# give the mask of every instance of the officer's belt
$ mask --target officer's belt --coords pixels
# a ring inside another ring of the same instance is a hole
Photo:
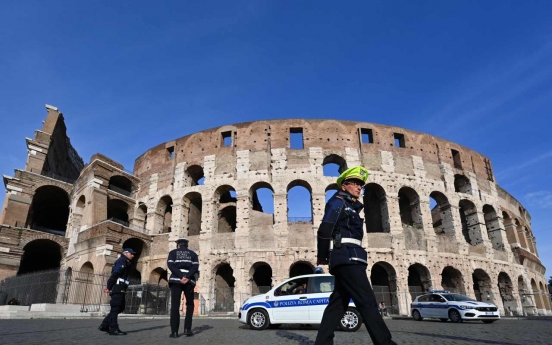
[[[129,281],[122,278],[118,278],[117,283],[117,284],[122,283],[127,284],[125,285],[129,285]]]
[[[359,246],[362,246],[362,242],[363,241],[352,238],[342,238],[341,241],[342,244],[345,243],[355,244]],[[330,250],[333,249],[333,241],[334,240],[330,241]]]

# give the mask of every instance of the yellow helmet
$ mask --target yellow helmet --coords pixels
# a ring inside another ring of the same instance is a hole
[[[350,168],[345,171],[338,177],[337,182],[338,187],[341,188],[342,182],[348,179],[356,179],[364,182],[365,184],[368,179],[369,173],[367,169],[361,166],[357,166],[357,167]]]

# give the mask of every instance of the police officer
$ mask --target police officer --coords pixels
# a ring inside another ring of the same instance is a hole
[[[178,338],[178,334],[180,319],[180,315],[179,311],[182,293],[183,291],[186,299],[186,312],[184,324],[184,334],[187,336],[194,336],[191,330],[192,322],[192,318],[194,310],[194,290],[199,274],[199,263],[197,254],[188,248],[188,239],[182,238],[176,241],[178,247],[169,253],[167,264],[171,272],[169,280],[169,284],[171,291],[171,298],[170,321],[171,331],[170,338]]]
[[[125,294],[129,283],[127,279],[128,271],[131,261],[134,258],[135,252],[132,248],[124,248],[122,254],[115,262],[112,268],[111,275],[107,282],[107,286],[104,290],[104,292],[109,293],[111,297],[110,303],[111,309],[108,315],[104,319],[98,329],[102,331],[106,332],[110,335],[126,335],[127,333],[120,330],[118,324],[117,318],[119,313],[123,312],[125,308]]]
[[[364,206],[358,201],[369,174],[364,167],[358,166],[344,171],[337,180],[337,184],[340,190],[327,202],[323,219],[317,233],[318,240],[317,249],[317,264],[329,264],[330,273],[335,276],[335,287],[323,316],[316,340],[315,345],[333,344],[334,332],[347,309],[351,297],[363,319],[372,341],[376,345],[383,345],[396,344],[391,340],[392,336],[388,329],[379,312],[375,296],[366,273],[367,263],[367,253],[361,246],[363,235],[363,225],[359,213]]]

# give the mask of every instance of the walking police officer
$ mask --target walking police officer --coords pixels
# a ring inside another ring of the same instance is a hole
[[[180,314],[179,312],[182,292],[184,292],[186,303],[186,312],[184,324],[184,334],[187,336],[194,336],[191,330],[192,322],[192,318],[194,310],[194,290],[199,274],[199,263],[197,254],[188,248],[188,239],[182,238],[176,241],[178,247],[169,253],[167,264],[171,272],[169,280],[169,284],[171,291],[171,305],[170,314],[171,338],[178,338],[178,334],[180,319]]]
[[[107,286],[104,290],[104,292],[109,293],[111,297],[110,303],[111,309],[108,315],[104,319],[98,329],[102,331],[106,332],[110,335],[126,335],[127,333],[120,330],[118,324],[117,318],[119,313],[123,312],[125,308],[125,293],[130,281],[127,280],[128,270],[131,260],[134,258],[135,252],[132,248],[124,248],[122,254],[115,262],[112,268],[111,275],[107,282]]]
[[[363,225],[359,213],[363,207],[362,203],[358,201],[363,187],[368,179],[368,171],[363,167],[359,166],[344,171],[337,180],[337,184],[340,189],[326,204],[325,213],[317,234],[318,239],[317,250],[317,264],[329,264],[330,273],[335,276],[335,287],[323,316],[315,344],[333,344],[334,332],[347,309],[351,297],[363,319],[372,341],[376,345],[384,345],[395,344],[387,327],[380,314],[375,296],[366,273],[367,263],[367,253],[361,246],[363,235]]]

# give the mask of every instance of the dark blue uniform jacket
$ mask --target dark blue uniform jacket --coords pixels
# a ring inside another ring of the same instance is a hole
[[[363,222],[358,213],[363,209],[363,205],[358,201],[353,199],[349,193],[339,191],[327,202],[323,219],[318,231],[318,259],[329,259],[329,264],[330,272],[337,266],[349,264],[362,264],[367,265],[367,254],[364,248],[359,245],[350,243],[343,243],[340,248],[334,248],[330,251],[330,242],[339,231],[343,239],[350,238],[362,241],[363,237]]]
[[[113,293],[124,293],[127,288],[129,283],[127,279],[128,273],[128,269],[130,265],[130,260],[122,254],[115,262],[113,266],[111,271],[111,275],[107,282],[107,288]]]
[[[182,278],[185,277],[189,279],[191,284],[195,284],[198,276],[199,268],[199,262],[197,254],[193,251],[185,247],[181,247],[170,251],[167,262],[168,267],[172,273],[169,279],[169,284],[175,283],[179,283]]]

